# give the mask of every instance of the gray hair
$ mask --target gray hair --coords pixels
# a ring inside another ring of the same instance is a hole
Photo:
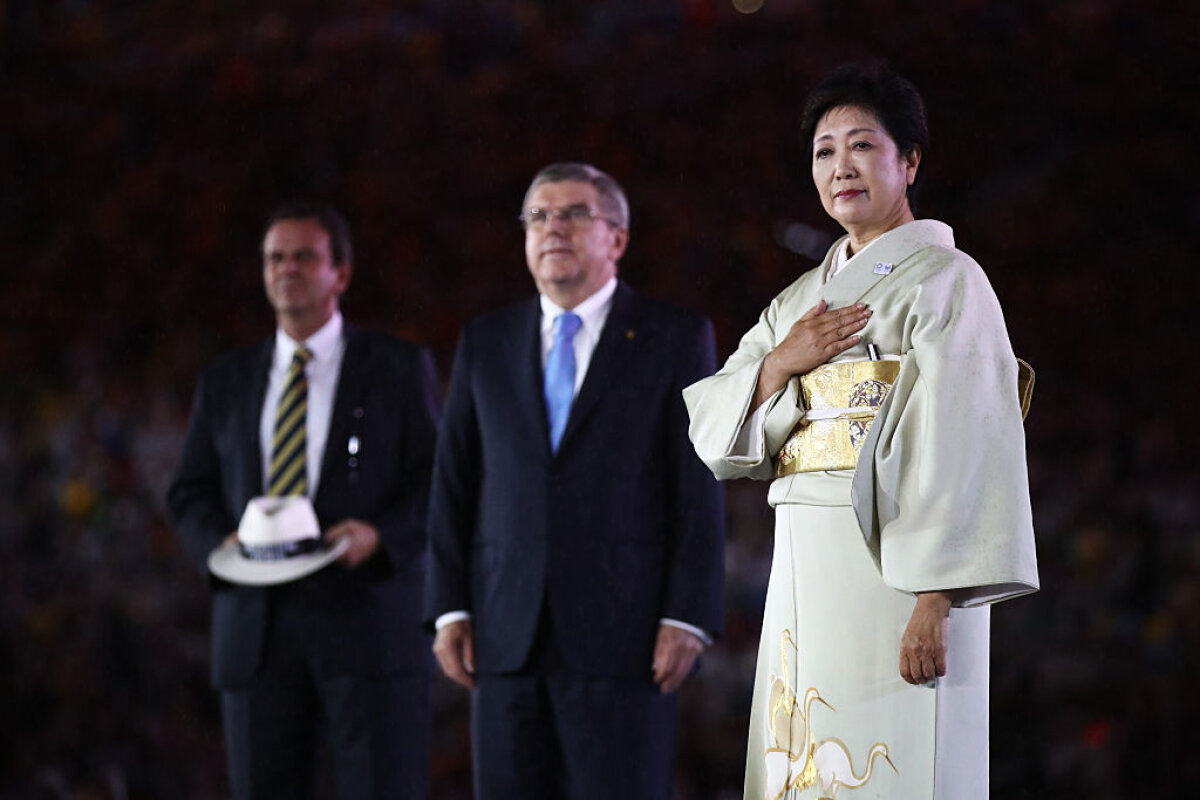
[[[525,194],[522,205],[523,211],[527,209],[530,196],[537,187],[543,184],[571,181],[591,184],[597,191],[601,213],[622,228],[629,228],[629,207],[624,191],[614,178],[606,173],[589,164],[574,162],[557,162],[542,168],[535,176]]]

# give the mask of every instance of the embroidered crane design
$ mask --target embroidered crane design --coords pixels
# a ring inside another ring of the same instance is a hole
[[[874,744],[868,753],[866,771],[860,776],[854,773],[849,753],[844,744],[836,739],[825,739],[816,747],[813,756],[813,762],[822,790],[828,796],[819,800],[835,800],[839,788],[843,786],[853,789],[863,786],[870,780],[875,759],[880,756],[897,772],[895,765],[889,758],[887,745],[880,743]]]
[[[813,703],[818,702],[835,712],[835,708],[823,698],[815,687],[808,687],[801,702],[793,688],[789,666],[789,650],[796,651],[797,647],[790,631],[785,629],[781,634],[781,674],[769,675],[769,693],[766,719],[768,743],[764,756],[766,775],[765,800],[780,800],[797,797],[800,791],[819,783],[822,797],[817,800],[835,800],[840,787],[856,789],[870,782],[876,758],[882,757],[897,773],[897,768],[890,759],[887,744],[875,743],[867,753],[865,772],[861,775],[855,773],[848,748],[837,738],[827,738],[816,742],[810,717]]]
[[[782,675],[771,675],[767,720],[769,743],[765,756],[767,779],[766,800],[778,800],[790,791],[803,789],[816,783],[817,774],[812,760],[813,738],[812,729],[808,722],[812,704],[817,701],[827,705],[816,688],[810,687],[806,692],[802,703],[797,702],[789,672],[788,650],[796,647],[789,630],[784,630],[781,635],[781,659]]]

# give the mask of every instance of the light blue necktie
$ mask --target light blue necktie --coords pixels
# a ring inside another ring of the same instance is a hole
[[[549,423],[551,450],[556,453],[565,430],[574,394],[576,374],[576,361],[573,340],[582,323],[581,318],[573,312],[568,311],[558,316],[555,321],[555,339],[546,360],[544,375],[544,393]]]

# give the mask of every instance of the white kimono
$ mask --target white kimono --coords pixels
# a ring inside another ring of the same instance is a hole
[[[852,797],[897,800],[979,800],[988,796],[988,604],[1038,589],[1016,364],[997,300],[980,266],[954,246],[951,228],[940,222],[921,219],[896,228],[873,241],[826,281],[836,242],[822,265],[802,276],[773,300],[718,373],[685,389],[695,450],[718,478],[773,479],[773,458],[805,412],[797,377],[752,416],[750,408],[763,359],[805,312],[824,297],[831,309],[862,301],[874,310],[858,344],[834,360],[865,359],[867,342],[900,361],[899,373],[863,443],[855,470],[801,473],[774,479],[768,495],[777,517],[776,542],[759,654],[749,740],[745,795],[748,799]],[[957,590],[956,608],[951,609],[947,676],[924,686],[910,686],[899,677],[899,642],[920,591]]]

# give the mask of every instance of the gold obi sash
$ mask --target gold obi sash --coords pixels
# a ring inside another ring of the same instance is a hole
[[[803,472],[849,469],[856,467],[859,452],[879,409],[898,375],[900,363],[897,359],[876,361],[846,361],[825,364],[800,377],[802,396],[808,411],[792,431],[776,458],[775,478]],[[1028,363],[1018,357],[1018,398],[1023,420],[1028,413],[1036,374]]]
[[[878,411],[899,373],[900,364],[898,360],[829,362],[800,377],[802,396],[807,412],[793,430],[778,454],[775,465],[775,477],[804,472],[851,469],[855,467],[862,444]]]

